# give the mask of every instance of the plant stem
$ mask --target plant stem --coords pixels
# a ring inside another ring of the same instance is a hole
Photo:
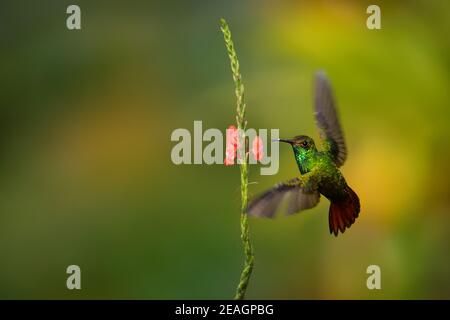
[[[246,151],[245,131],[247,123],[245,119],[245,112],[246,106],[244,98],[244,86],[242,82],[242,77],[239,68],[239,63],[227,22],[221,18],[221,30],[223,34],[228,54],[230,61],[233,78],[235,85],[235,92],[237,101],[236,112],[237,112],[236,119],[237,127],[239,136],[239,140],[243,149],[243,159],[240,163],[241,187],[241,210],[240,217],[241,239],[243,244],[245,257],[244,267],[241,273],[240,280],[236,290],[235,299],[239,300],[244,299],[245,295],[253,268],[254,258],[252,246],[250,241],[249,232],[248,219],[246,211],[248,200],[248,155]]]

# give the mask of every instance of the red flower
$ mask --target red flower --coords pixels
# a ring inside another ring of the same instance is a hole
[[[234,165],[234,159],[235,161],[238,145],[238,132],[237,128],[233,125],[230,125],[226,131],[226,154],[224,162],[225,165]]]
[[[252,144],[252,151],[254,158],[258,161],[262,160],[263,156],[263,143],[262,139],[258,136],[256,136]]]

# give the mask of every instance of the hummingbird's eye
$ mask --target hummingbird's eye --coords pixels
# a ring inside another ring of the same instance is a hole
[[[305,148],[308,146],[308,142],[305,140],[301,142],[301,146]]]

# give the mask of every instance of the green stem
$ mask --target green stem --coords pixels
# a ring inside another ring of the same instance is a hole
[[[248,156],[246,152],[245,131],[247,123],[245,119],[245,112],[246,106],[244,98],[244,86],[242,82],[242,77],[239,68],[239,63],[227,22],[223,19],[220,19],[221,29],[224,37],[225,43],[230,61],[233,78],[235,85],[235,92],[237,101],[236,112],[237,110],[236,121],[240,140],[244,156],[240,164],[241,186],[241,212],[240,217],[241,239],[243,244],[245,257],[244,267],[241,273],[240,280],[236,290],[235,299],[239,300],[244,299],[245,295],[253,268],[254,262],[254,258],[252,246],[250,241],[249,232],[248,219],[246,211],[248,200]]]

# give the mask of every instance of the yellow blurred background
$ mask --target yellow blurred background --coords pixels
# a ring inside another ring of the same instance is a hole
[[[203,120],[203,127],[224,129],[235,121],[234,88],[219,23],[221,17],[228,19],[240,61],[247,95],[247,119],[251,128],[279,128],[283,138],[305,133],[317,137],[312,110],[313,71],[324,68],[332,81],[350,153],[343,170],[348,182],[361,198],[362,212],[355,224],[338,239],[328,233],[328,201],[323,198],[317,208],[294,216],[272,220],[249,219],[255,254],[255,268],[246,297],[256,299],[384,299],[450,298],[450,153],[449,149],[450,5],[447,1],[376,1],[381,8],[381,30],[366,29],[366,8],[372,1],[165,1],[138,1],[131,3],[115,1],[4,1],[0,5],[0,200],[0,298],[56,298],[213,299],[232,298],[244,260],[239,235],[239,168],[216,165],[174,165],[171,161],[171,132],[178,127],[193,130],[193,120]],[[258,166],[250,167],[250,190],[253,195],[298,173],[290,148],[280,146],[280,172],[273,176],[260,176]],[[66,289],[66,268],[73,263],[82,269],[82,291]],[[82,30],[66,30],[67,5],[79,4],[82,14]],[[366,268],[373,263],[381,267],[381,290],[366,289]]]

